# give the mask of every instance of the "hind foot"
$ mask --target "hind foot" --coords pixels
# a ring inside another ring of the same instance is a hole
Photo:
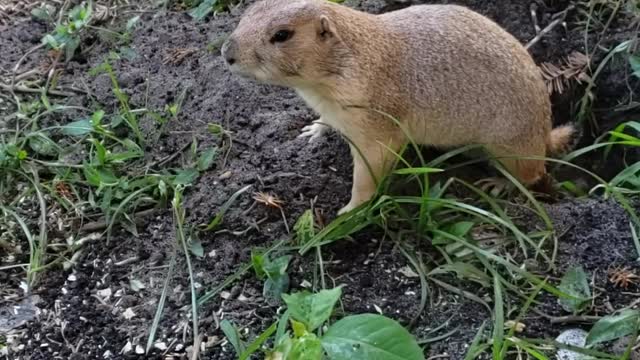
[[[497,177],[488,177],[475,182],[474,185],[479,187],[482,191],[488,194],[493,197],[499,197],[499,196],[511,193],[515,188],[515,186],[512,182],[505,178]]]

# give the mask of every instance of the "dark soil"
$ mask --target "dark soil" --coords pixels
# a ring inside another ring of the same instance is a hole
[[[184,194],[188,224],[206,224],[232,194],[246,185],[253,184],[253,190],[275,193],[285,202],[284,208],[290,227],[317,196],[315,206],[330,220],[349,197],[351,182],[350,158],[347,145],[335,133],[312,144],[295,137],[315,116],[291,90],[255,84],[233,76],[226,70],[217,50],[207,47],[231,31],[239,18],[234,10],[198,24],[184,13],[142,14],[142,26],[132,36],[134,57],[113,62],[122,88],[131,96],[131,106],[160,109],[175,101],[183,90],[188,90],[179,118],[147,153],[149,163],[181,150],[195,137],[202,149],[221,141],[206,130],[209,123],[217,123],[232,132],[233,147]],[[37,316],[11,333],[16,336],[8,359],[128,359],[148,357],[136,354],[136,345],[145,346],[175,241],[171,210],[158,210],[138,227],[139,237],[117,231],[108,243],[105,238],[90,242],[76,266],[66,272],[61,269],[47,271],[33,293],[39,297]],[[640,288],[636,283],[623,291],[609,283],[607,270],[617,267],[640,268],[629,228],[629,220],[624,210],[611,200],[581,199],[546,205],[558,232],[557,270],[547,275],[559,277],[572,265],[582,265],[592,277],[599,296],[595,304],[602,314],[629,305],[637,298]],[[357,234],[353,242],[343,241],[322,249],[330,285],[345,284],[342,305],[346,313],[374,312],[379,310],[407,325],[420,305],[420,281],[399,271],[409,265],[405,257],[376,230],[367,229]],[[280,212],[257,206],[246,212],[254,201],[245,193],[226,215],[223,228],[231,231],[202,235],[205,259],[194,259],[195,279],[202,293],[219,285],[249,259],[252,247],[269,245],[287,236]],[[256,333],[273,323],[278,307],[262,299],[262,283],[248,274],[200,308],[200,329],[208,346],[201,357],[205,359],[234,359],[234,352],[217,326],[220,316]],[[492,317],[488,310],[477,303],[432,285],[428,308],[420,315],[413,331],[418,338],[432,338],[457,329],[449,338],[428,345],[427,356],[446,355],[450,359],[462,359],[479,326]],[[68,63],[60,82],[88,90],[88,95],[66,99],[69,103],[92,107],[94,101],[114,110],[117,105],[106,75],[91,77],[88,71],[106,59],[112,46],[97,38],[86,41],[78,58]],[[180,255],[157,338],[168,347],[167,353],[182,357],[190,344],[189,276]],[[529,9],[534,1],[516,0],[468,0],[459,2],[493,18],[524,43],[535,36]],[[614,113],[610,109],[629,98],[629,88],[623,74],[614,67],[606,70],[598,81],[595,117],[600,128],[596,135],[637,114],[631,111]],[[26,51],[38,43],[50,28],[25,18],[0,29],[1,66],[6,74]],[[584,51],[582,29],[574,24],[579,14],[572,10],[567,16],[567,28],[559,26],[530,49],[536,60],[557,63],[572,51]],[[526,337],[556,337],[568,324],[551,324],[549,318],[537,315],[524,319]],[[569,119],[582,88],[578,85],[553,98],[557,125]],[[306,281],[313,282],[312,257],[296,258],[289,267],[294,291]],[[619,20],[601,46],[610,47],[631,37],[632,27]],[[543,28],[549,23],[552,15],[566,8],[569,1],[547,1],[554,5],[538,8],[538,20]],[[569,315],[557,305],[557,299],[548,297],[536,309],[551,316]],[[373,0],[350,1],[346,4],[377,13],[385,10],[385,3]],[[621,161],[609,162],[605,168],[590,158],[590,166],[606,176],[620,170]],[[490,298],[493,291],[443,277],[482,298]],[[28,56],[22,68],[35,67],[48,57],[41,49]],[[175,49],[195,49],[178,65],[166,61]],[[137,293],[131,290],[130,280],[138,280],[146,286]],[[585,128],[583,144],[592,140],[591,128]],[[539,225],[535,220],[524,225],[531,230]],[[163,351],[157,349],[152,358],[162,358]],[[561,176],[575,179],[578,174],[568,173]],[[153,126],[148,126],[149,137],[154,136]],[[638,83],[632,81],[630,86],[638,90]],[[231,232],[248,230],[239,236]]]

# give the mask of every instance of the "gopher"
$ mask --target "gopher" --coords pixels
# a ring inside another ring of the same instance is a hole
[[[552,129],[551,103],[541,73],[528,52],[515,38],[490,19],[465,7],[454,5],[418,5],[378,15],[363,12],[325,0],[261,0],[247,8],[238,25],[222,46],[221,52],[232,73],[264,83],[292,88],[320,115],[319,119],[303,129],[301,136],[316,139],[330,126],[348,139],[353,159],[353,182],[350,200],[337,214],[345,213],[371,199],[381,178],[391,170],[398,150],[411,139],[418,144],[447,148],[473,144],[481,145],[524,185],[532,186],[547,178],[544,160],[532,159],[564,151],[575,129],[566,125]]]

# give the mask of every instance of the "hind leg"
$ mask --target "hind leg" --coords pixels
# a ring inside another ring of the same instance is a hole
[[[544,145],[538,148],[534,147],[528,148],[524,148],[520,146],[492,145],[487,147],[488,152],[498,160],[506,169],[513,176],[524,185],[528,187],[542,187],[543,192],[547,192],[548,177],[546,171],[544,160],[528,159],[525,157],[545,157],[545,151]]]

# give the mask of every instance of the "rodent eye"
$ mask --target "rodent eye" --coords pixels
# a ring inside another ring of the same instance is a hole
[[[271,39],[271,43],[282,42],[286,41],[292,37],[293,35],[293,31],[285,30],[279,30],[273,35]]]

